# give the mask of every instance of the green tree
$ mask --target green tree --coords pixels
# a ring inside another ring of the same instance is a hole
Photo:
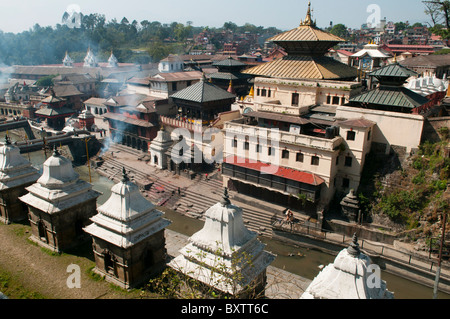
[[[332,34],[342,38],[347,38],[349,35],[348,29],[345,25],[341,24],[336,24],[338,25],[335,25],[331,28],[330,33],[332,33]]]

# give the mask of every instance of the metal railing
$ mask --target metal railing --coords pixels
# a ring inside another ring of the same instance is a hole
[[[426,256],[418,254],[410,253],[397,249],[390,245],[375,242],[364,239],[359,239],[360,248],[365,251],[368,255],[381,257],[392,260],[401,264],[411,266],[426,272],[432,272],[436,270],[438,263],[438,259],[431,256]],[[305,221],[294,220],[294,222],[287,221],[286,219],[275,215],[272,219],[272,227],[275,229],[296,234],[309,236],[315,239],[327,241],[343,247],[351,243],[353,236],[349,236],[344,234],[339,234],[332,231],[321,228],[316,224]],[[450,263],[444,261],[441,265],[441,277],[450,280]]]

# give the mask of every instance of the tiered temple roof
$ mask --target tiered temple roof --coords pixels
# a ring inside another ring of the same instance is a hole
[[[280,59],[260,65],[242,72],[256,76],[271,77],[291,79],[314,79],[337,80],[351,80],[357,77],[357,70],[334,59],[324,56],[329,49],[339,43],[344,41],[343,39],[317,28],[315,22],[312,21],[310,6],[309,3],[306,19],[296,28],[273,37],[268,40],[284,48],[288,55]]]

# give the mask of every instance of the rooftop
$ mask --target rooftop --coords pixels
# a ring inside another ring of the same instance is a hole
[[[312,173],[304,172],[280,166],[273,175],[306,184],[314,186],[319,186],[325,182],[322,178],[317,175]],[[249,169],[264,173],[272,164],[251,160],[247,158],[243,158],[232,155],[224,159],[224,163],[231,164]]]
[[[222,100],[235,99],[235,95],[228,92],[213,84],[202,79],[201,81],[194,84],[184,89],[177,92],[170,97],[174,99],[185,100],[190,101],[198,103],[203,103]]]
[[[258,76],[282,78],[289,79],[315,79],[328,80],[351,79],[356,78],[357,74],[357,70],[354,68],[339,62],[332,58],[322,56],[318,57],[304,56],[287,56],[280,59],[277,59],[271,62],[265,63],[247,70],[245,70],[241,73]]]

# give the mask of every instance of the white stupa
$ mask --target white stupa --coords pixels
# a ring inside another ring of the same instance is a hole
[[[67,67],[72,67],[74,62],[71,58],[67,52],[66,53],[66,54],[63,60],[63,65]]]
[[[95,57],[92,51],[89,46],[86,57],[84,59],[84,67],[97,67],[98,65]]]
[[[350,246],[339,253],[334,262],[325,267],[312,282],[300,299],[394,299],[393,293],[387,290],[385,281],[380,280],[372,280],[374,275],[369,269],[372,264],[370,258],[361,252],[355,235]]]
[[[119,67],[118,66],[118,60],[113,53],[112,51],[111,54],[108,60],[108,67],[113,68]]]
[[[204,228],[189,238],[190,243],[180,250],[181,254],[169,263],[170,267],[205,284],[225,293],[241,297],[248,297],[248,294],[257,294],[263,291],[266,284],[266,269],[272,263],[276,256],[268,252],[264,251],[265,245],[258,240],[255,232],[250,231],[245,227],[242,216],[242,209],[230,203],[226,188],[222,201],[208,209],[205,214],[206,219]],[[249,287],[251,292],[245,291]]]
[[[19,148],[11,144],[8,136],[6,136],[6,142],[0,149],[0,206],[0,221],[6,223],[15,222],[27,219],[27,211],[18,199],[21,196],[26,194],[25,188],[36,182],[40,176],[37,170],[32,167],[31,163],[22,156]]]

